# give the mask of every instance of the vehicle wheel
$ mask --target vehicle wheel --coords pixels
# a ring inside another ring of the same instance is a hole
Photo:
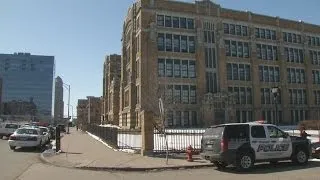
[[[236,168],[240,171],[247,171],[251,169],[253,167],[254,163],[254,159],[252,154],[250,153],[242,153],[238,155],[236,161]]]
[[[220,169],[218,170],[223,169],[228,165],[225,163],[223,163],[216,161],[211,162],[218,168],[216,169]]]
[[[302,148],[301,148],[297,149],[297,150],[294,156],[293,157],[292,161],[297,164],[301,165],[309,163],[308,162],[308,154],[306,150]]]
[[[3,136],[0,136],[1,141],[3,138]]]
[[[14,146],[10,146],[10,147],[11,150],[15,150],[16,147]]]

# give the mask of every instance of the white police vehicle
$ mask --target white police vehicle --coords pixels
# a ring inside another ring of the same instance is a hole
[[[276,126],[271,124],[266,124],[255,122],[248,123],[241,123],[223,124],[207,128],[201,140],[201,157],[212,162],[219,168],[223,168],[229,165],[235,165],[238,170],[248,170],[252,168],[255,162],[266,162],[275,163],[284,160],[291,160],[299,164],[306,164],[311,154],[311,144],[308,139],[295,136],[290,136]]]

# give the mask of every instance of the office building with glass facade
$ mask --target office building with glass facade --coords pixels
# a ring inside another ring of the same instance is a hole
[[[31,55],[30,53],[15,53],[13,54],[0,54],[0,76],[2,79],[2,116],[24,116],[30,116],[38,120],[45,121],[51,120],[52,115],[53,93],[54,88],[55,66],[54,56]]]

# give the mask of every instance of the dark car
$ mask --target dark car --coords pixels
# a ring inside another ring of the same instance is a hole
[[[256,162],[267,162],[274,163],[285,160],[291,160],[299,164],[306,164],[311,156],[311,141],[305,138],[294,136],[290,136],[276,126],[271,124],[264,124],[253,122],[249,123],[239,123],[225,124],[209,127],[211,128],[206,129],[201,141],[201,157],[214,163],[216,167],[223,168],[229,165],[235,165],[238,170],[248,170],[252,168]]]

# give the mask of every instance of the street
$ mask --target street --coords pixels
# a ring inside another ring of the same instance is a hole
[[[236,173],[233,168],[229,168],[223,172],[219,171],[214,168],[183,170],[178,170],[155,172],[103,172],[80,170],[57,167],[51,165],[43,164],[39,159],[39,152],[31,149],[17,150],[16,152],[10,151],[6,140],[0,140],[0,147],[1,158],[0,165],[0,172],[1,180],[33,180],[37,179],[52,180],[62,179],[75,180],[84,180],[88,179],[99,180],[106,180],[104,179],[113,180],[131,179],[147,180],[151,179],[155,180],[172,179],[178,179],[193,180],[198,178],[205,179],[238,179],[251,180],[259,178],[261,180],[279,179],[282,180],[296,180],[300,179],[313,180],[320,180],[320,162],[312,161],[307,166],[303,167],[296,166],[285,162],[274,166],[267,164],[257,165],[252,172],[246,174],[244,173]]]

